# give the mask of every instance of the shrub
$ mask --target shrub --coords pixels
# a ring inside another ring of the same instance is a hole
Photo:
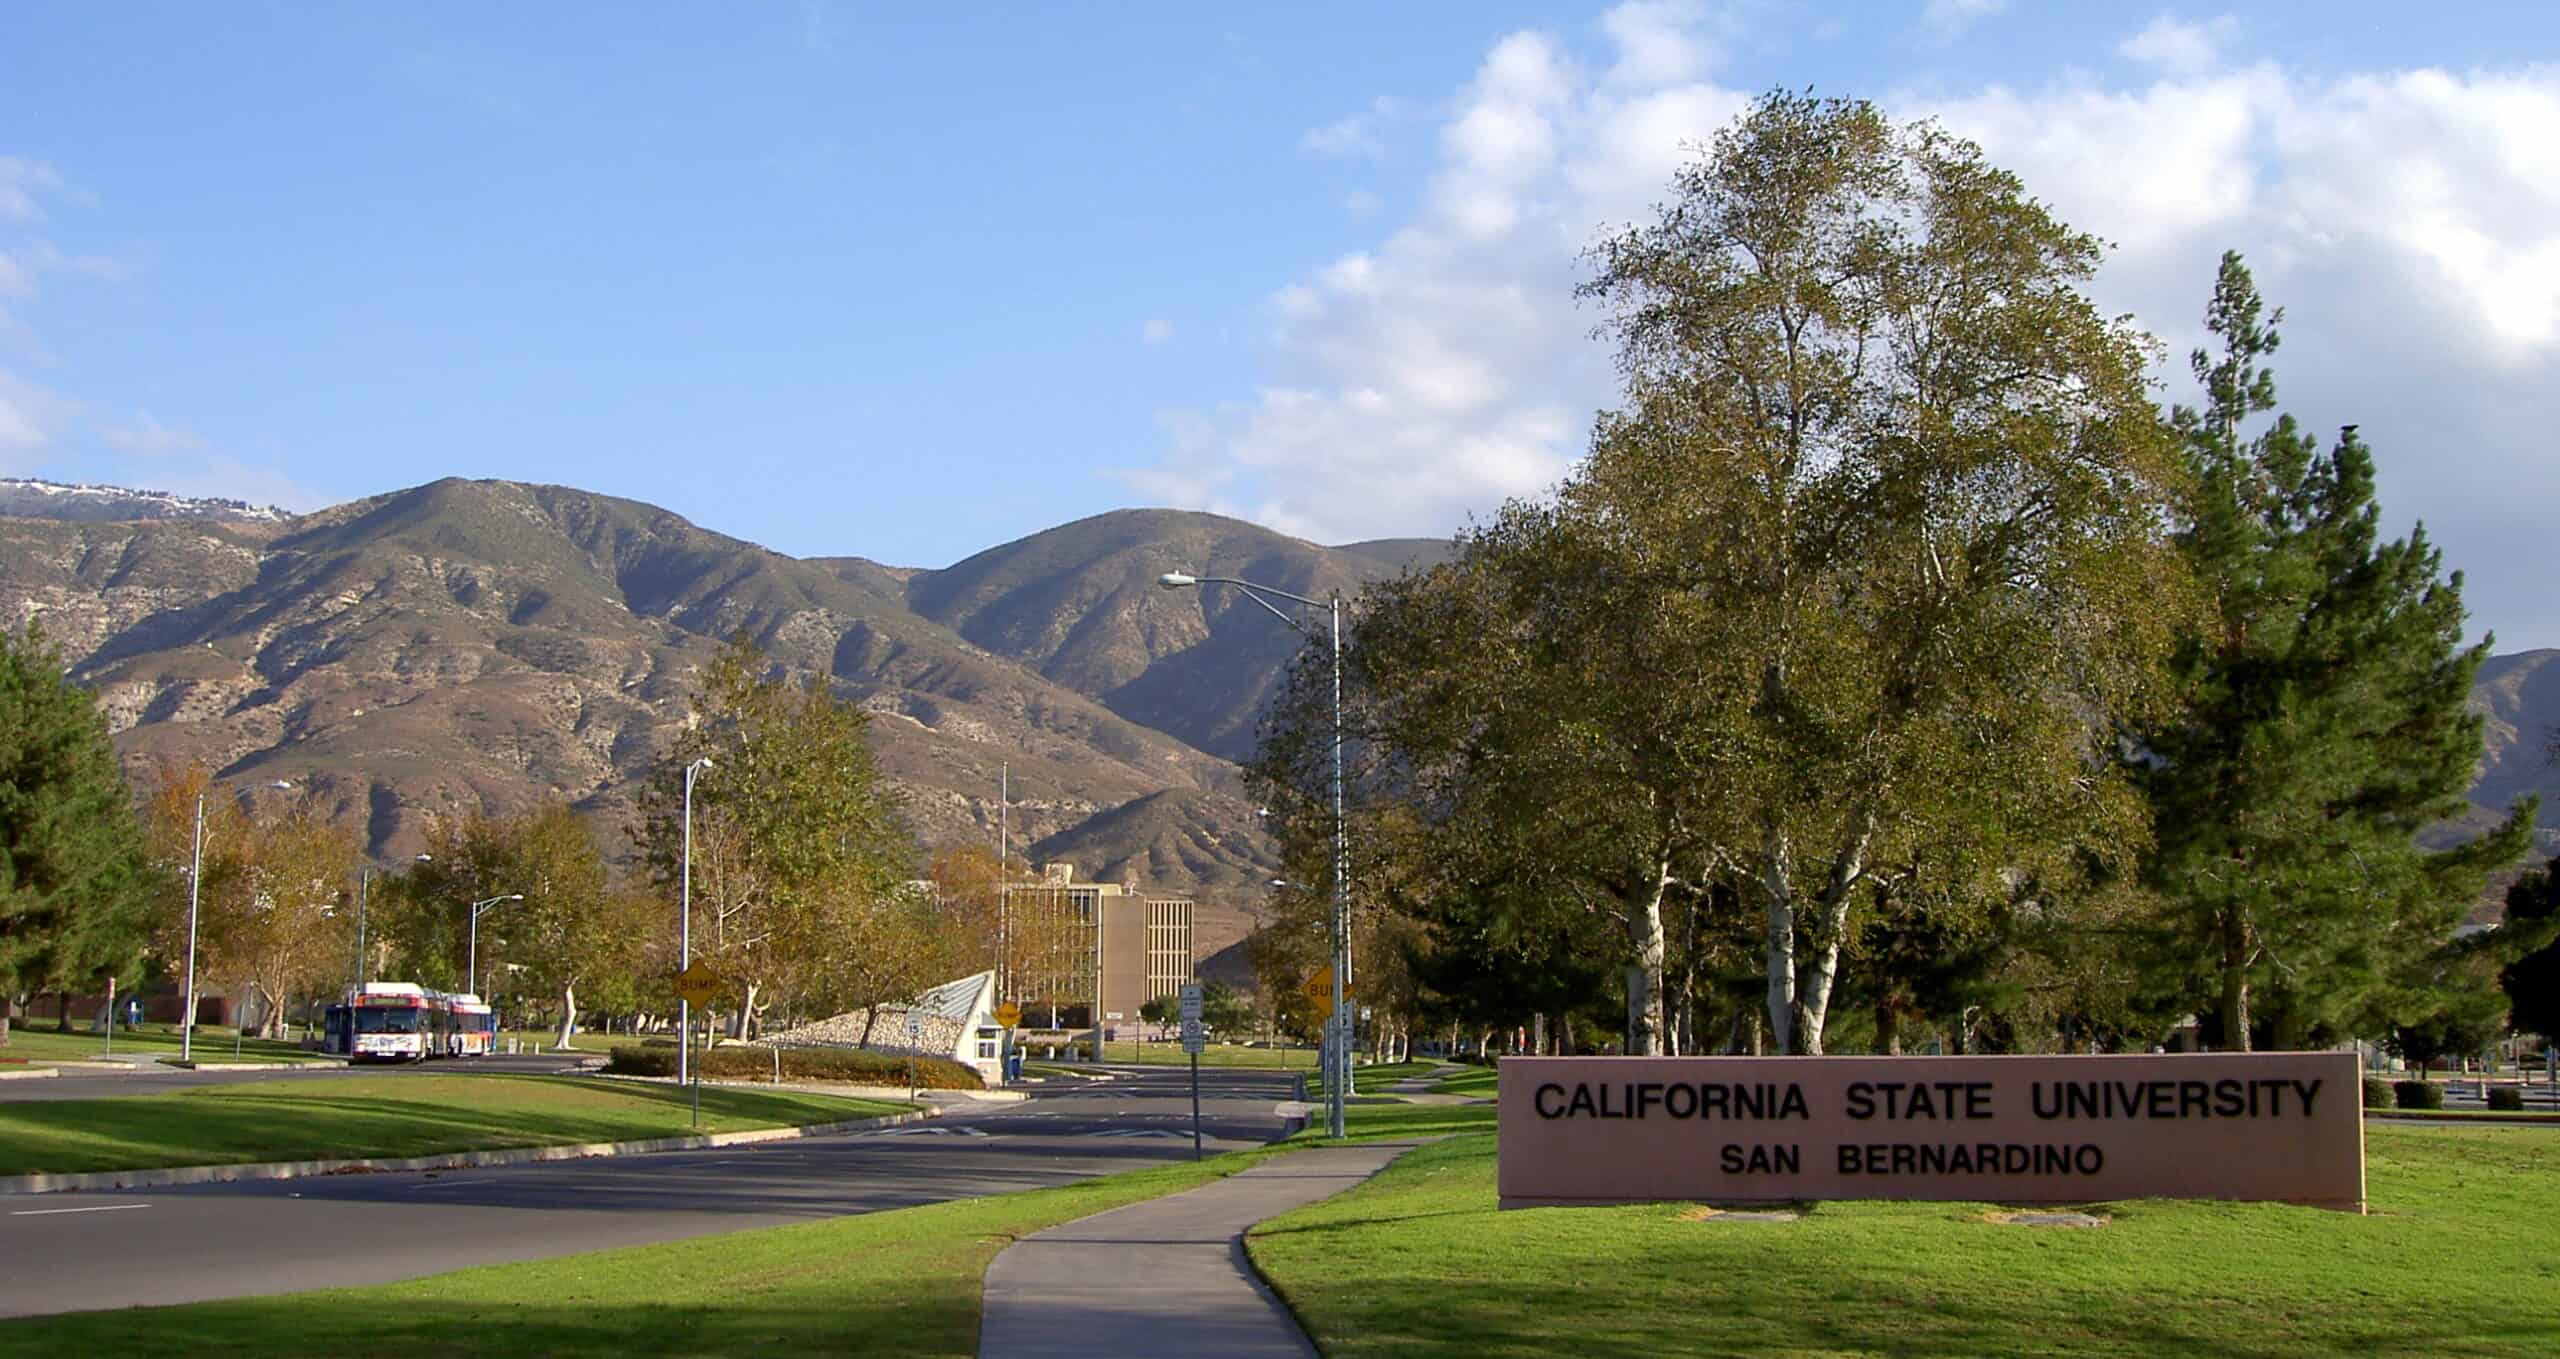
[[[909,1058],[895,1054],[858,1049],[826,1048],[782,1049],[780,1064],[784,1079],[837,1081],[887,1087],[905,1086],[910,1078]],[[774,1069],[773,1049],[760,1046],[721,1046],[693,1055],[701,1075],[711,1079],[770,1079]],[[672,1048],[620,1046],[614,1048],[604,1070],[616,1074],[665,1077],[676,1074],[677,1054]],[[931,1089],[983,1089],[985,1084],[975,1069],[947,1058],[927,1056],[914,1058],[914,1078],[921,1087]]]
[[[2519,1088],[2502,1086],[2490,1089],[2487,1096],[2487,1106],[2491,1111],[2520,1112],[2524,1109],[2523,1092]]]
[[[2440,1110],[2445,1106],[2442,1087],[2429,1080],[2404,1080],[2395,1083],[2393,1087],[2398,1108],[2406,1110]]]
[[[2362,1079],[2362,1106],[2367,1109],[2389,1109],[2395,1107],[2393,1083],[2383,1079],[2368,1076]]]

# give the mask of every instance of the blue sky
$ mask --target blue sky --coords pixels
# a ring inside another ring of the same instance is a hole
[[[1440,532],[1562,473],[1608,390],[1606,360],[1570,299],[1576,245],[1653,202],[1680,149],[1773,84],[1864,96],[1974,135],[2073,220],[2121,245],[2099,291],[2184,352],[2220,249],[2242,247],[2295,319],[2279,368],[2288,404],[2318,428],[2355,420],[2378,448],[2393,527],[2424,516],[2503,649],[2560,645],[2545,539],[2560,487],[2560,67],[2560,21],[2550,5],[2298,4],[2167,9],[1944,0],[1858,5],[1642,1],[1615,6],[1409,5],[945,7],[799,3],[722,6],[60,6],[16,11],[0,44],[0,471],[317,505],[455,474],[556,482],[642,499],[781,550],[932,566],[1064,520],[1131,503],[1212,507],[1323,540]]]

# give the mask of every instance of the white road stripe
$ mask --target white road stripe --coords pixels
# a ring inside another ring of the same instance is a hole
[[[9,1216],[30,1216],[101,1212],[148,1208],[154,1205],[146,1204],[116,1205],[38,1210],[20,1210],[11,1212]]]

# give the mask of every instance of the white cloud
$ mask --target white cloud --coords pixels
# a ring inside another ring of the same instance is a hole
[[[2166,13],[2156,17],[2148,27],[2118,43],[2117,51],[2129,60],[2179,73],[2194,73],[2210,67],[2218,60],[2223,43],[2238,29],[2238,19],[2227,14],[2202,22],[2188,22]]]
[[[1175,327],[1172,321],[1160,318],[1153,318],[1145,321],[1141,327],[1140,337],[1143,343],[1150,345],[1164,344],[1175,336]]]
[[[122,452],[151,457],[161,457],[204,450],[206,441],[192,430],[164,425],[147,411],[139,411],[131,424],[106,424],[98,427],[99,437],[110,447]]]
[[[44,163],[19,157],[0,155],[0,219],[19,220],[36,220],[44,216],[37,201],[40,194],[58,191],[65,187],[58,173]]]
[[[1374,217],[1384,210],[1384,201],[1377,195],[1365,190],[1355,190],[1344,197],[1342,206],[1346,214],[1356,220],[1365,220]]]
[[[1320,155],[1381,160],[1387,155],[1384,130],[1403,116],[1405,110],[1400,100],[1381,95],[1365,110],[1308,131],[1301,138],[1301,149]]]
[[[31,465],[24,457],[52,446],[56,427],[72,413],[72,402],[5,369],[0,369],[0,468],[23,469]],[[21,455],[14,461],[11,454]]]
[[[2128,79],[2064,73],[2043,84],[1887,95],[1893,117],[1935,115],[1985,148],[2064,218],[2116,246],[2093,289],[2105,309],[2133,313],[2165,341],[2164,398],[2193,399],[2184,364],[2223,248],[2246,252],[2266,296],[2289,311],[2277,365],[2282,404],[2317,430],[2357,422],[2378,456],[2390,532],[2421,518],[2467,580],[2475,627],[2496,626],[2502,647],[2560,644],[2560,597],[2548,596],[2539,545],[2560,490],[2560,145],[2560,67],[2316,74],[2273,64],[2218,67],[2222,27],[2206,22],[2190,42],[2155,23],[2125,42],[2146,64]],[[1602,21],[1614,56],[1579,68],[1554,36],[1530,31],[1503,38],[1439,114],[1438,156],[1408,216],[1382,219],[1367,244],[1272,287],[1264,358],[1253,395],[1225,407],[1168,414],[1165,459],[1126,478],[1160,500],[1239,515],[1322,540],[1447,532],[1508,497],[1546,490],[1582,451],[1591,411],[1615,400],[1610,354],[1572,298],[1580,251],[1605,227],[1648,217],[1675,168],[1749,103],[1750,91],[1694,75],[1702,65],[1630,54],[1669,8],[1646,4]]]
[[[1961,34],[1980,20],[1998,15],[2008,8],[2009,0],[1929,0],[1923,12],[1923,23],[1940,38],[1952,38]]]

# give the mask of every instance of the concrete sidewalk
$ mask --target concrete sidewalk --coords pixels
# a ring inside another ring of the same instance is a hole
[[[1272,1159],[1250,1170],[1185,1192],[1112,1210],[1028,1236],[1000,1253],[984,1277],[980,1359],[1082,1359],[1089,1356],[1266,1359],[1314,1359],[1317,1353],[1292,1316],[1250,1270],[1242,1238],[1252,1224],[1357,1185],[1417,1143],[1402,1142],[1312,1149]]]

